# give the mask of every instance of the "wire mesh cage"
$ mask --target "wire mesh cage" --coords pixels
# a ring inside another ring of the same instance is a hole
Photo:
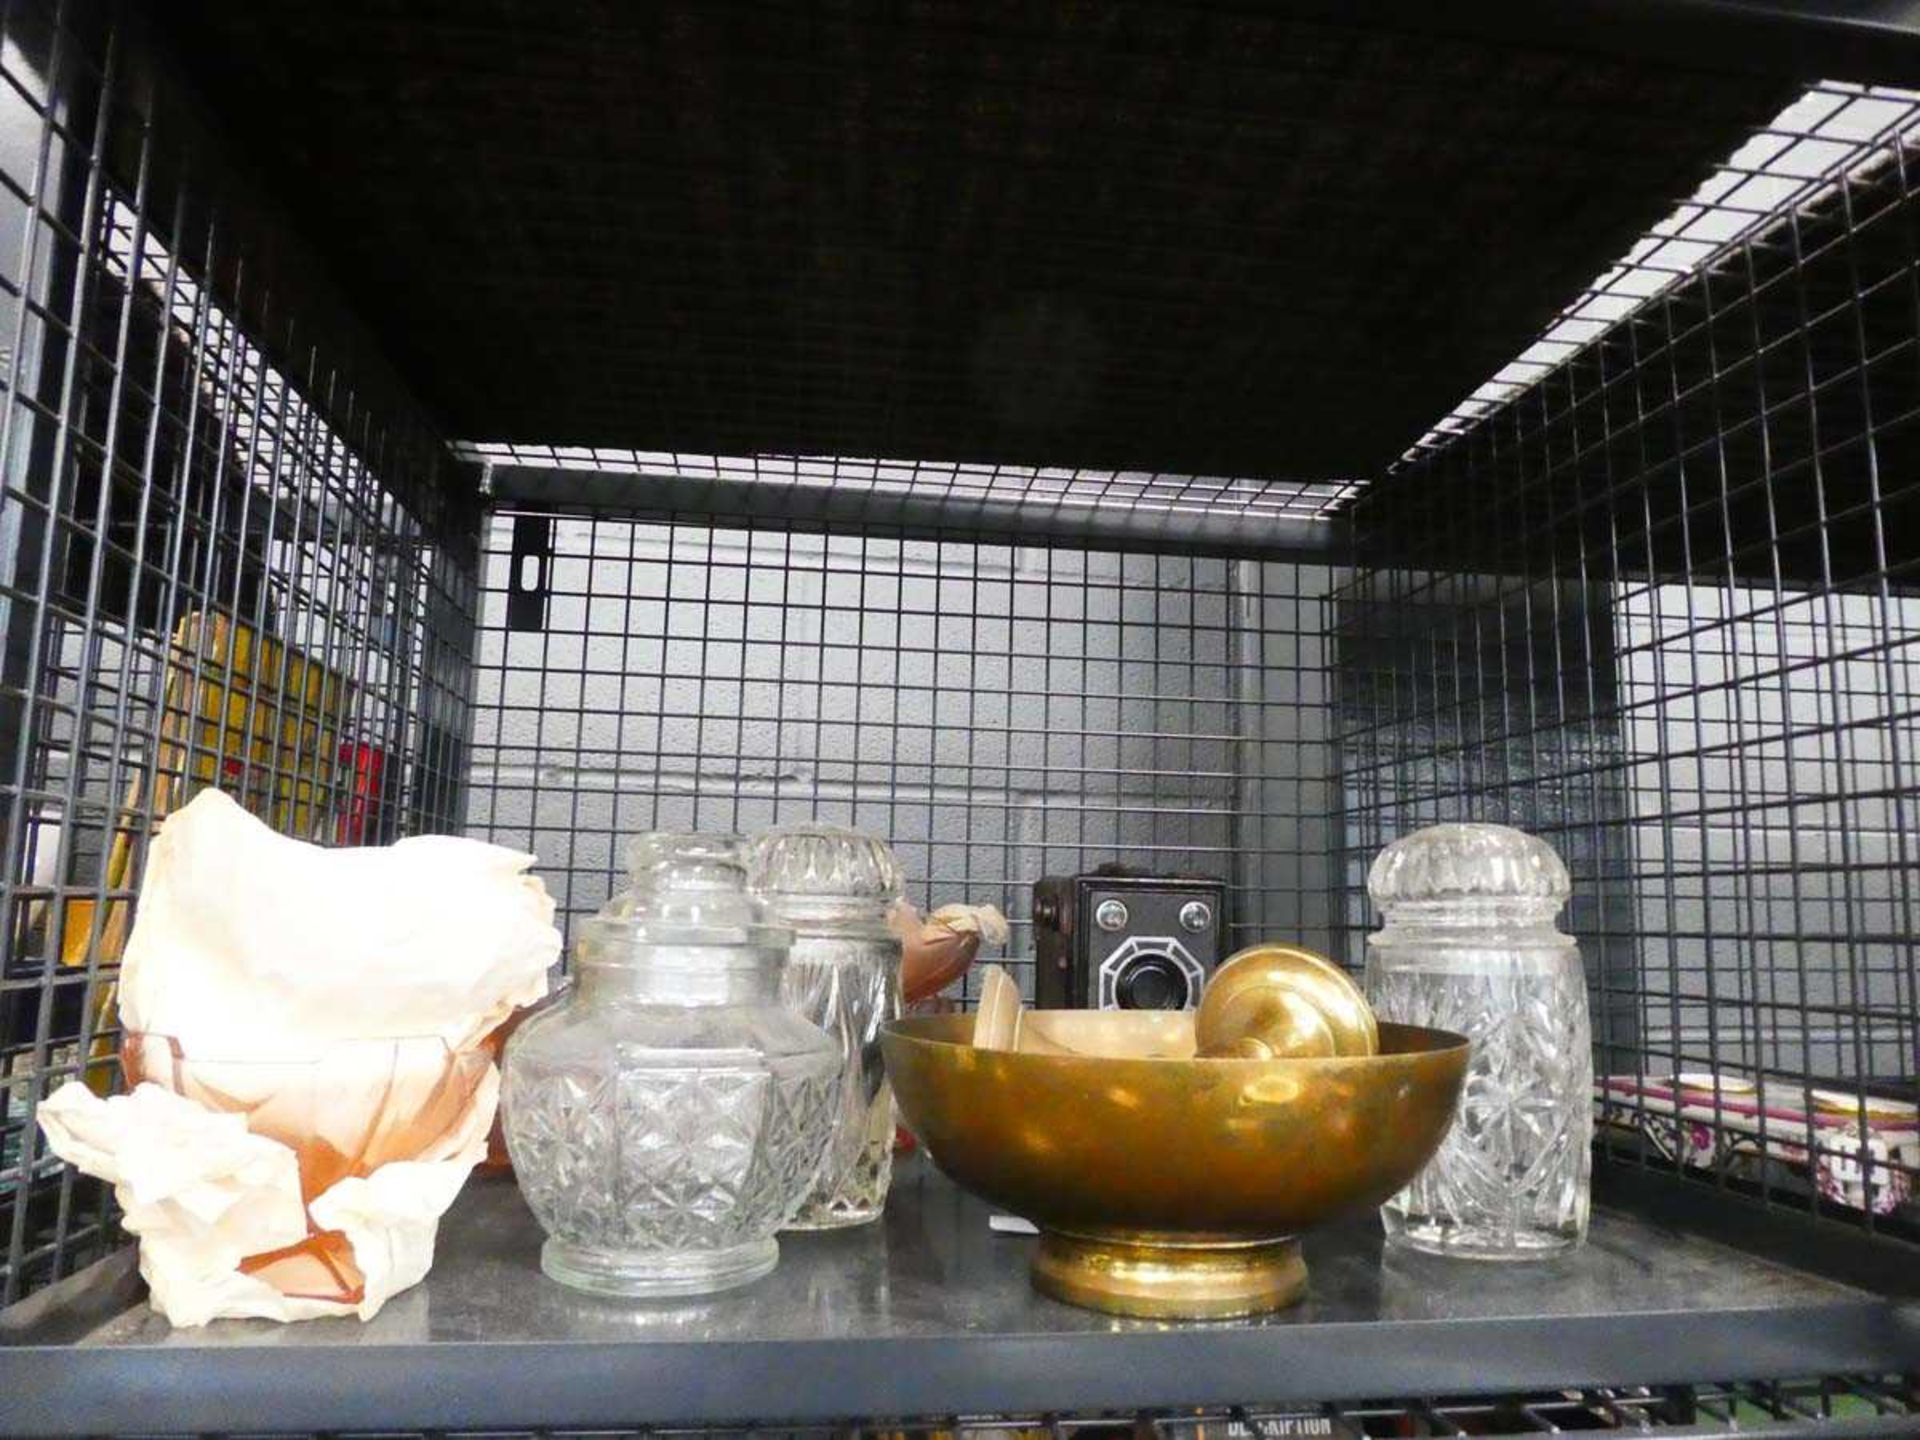
[[[1363,865],[1381,842],[1417,823],[1464,818],[1505,820],[1550,837],[1575,872],[1574,930],[1584,939],[1594,994],[1605,1156],[1633,1165],[1666,1164],[1718,1188],[1913,1242],[1920,992],[1916,987],[1916,660],[1920,658],[1920,497],[1914,461],[1920,405],[1920,305],[1912,112],[1905,110],[1872,148],[1767,223],[1753,226],[1443,447],[1417,456],[1355,505],[1356,574],[1333,600],[1349,924],[1363,923]]]
[[[250,193],[121,6],[22,0],[0,14],[0,458],[0,802],[6,813],[0,1015],[0,1304],[73,1270],[114,1240],[107,1196],[45,1155],[33,1115],[59,1083],[116,1084],[112,985],[152,826],[199,785],[226,786],[284,831],[335,844],[455,829],[533,850],[569,918],[595,909],[616,881],[623,838],[655,826],[743,830],[804,816],[842,820],[890,837],[921,903],[992,902],[1013,919],[1012,964],[1030,968],[1033,882],[1111,860],[1225,879],[1237,938],[1285,937],[1359,961],[1366,861],[1395,833],[1441,818],[1507,820],[1547,836],[1569,860],[1593,990],[1606,1157],[1909,1248],[1915,1241],[1920,980],[1916,980],[1920,268],[1913,97],[1832,84],[1814,89],[1383,478],[1301,480],[999,465],[445,444]]]
[[[884,532],[827,534],[518,512],[495,514],[484,567],[469,825],[476,833],[535,852],[569,917],[596,910],[622,868],[623,839],[648,828],[751,831],[802,818],[828,818],[890,837],[919,903],[995,903],[1014,924],[1013,969],[1029,972],[1032,882],[1114,861],[1158,872],[1207,874],[1230,882],[1234,935],[1299,934],[1324,947],[1331,931],[1326,670],[1319,603],[1336,572],[1324,565],[900,538]],[[534,546],[542,559],[541,587],[531,598],[516,576]]]
[[[474,545],[433,485],[445,451],[407,412],[356,383],[285,304],[291,273],[212,192],[219,154],[201,140],[191,115],[156,98],[110,6],[10,4],[0,22],[0,285],[5,489],[0,504],[0,804],[5,816],[4,969],[0,969],[0,1301],[9,1301],[85,1262],[114,1240],[107,1194],[47,1154],[34,1127],[37,1103],[73,1078],[101,1089],[117,1084],[113,983],[152,825],[203,785],[224,787],[281,830],[330,843],[360,843],[459,823]]]

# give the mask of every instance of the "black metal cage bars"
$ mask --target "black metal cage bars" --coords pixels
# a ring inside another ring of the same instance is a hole
[[[1386,474],[1306,484],[1000,466],[450,450],[177,87],[127,8],[84,0],[12,0],[0,15],[0,457],[0,813],[5,815],[0,992],[0,1303],[73,1271],[114,1240],[108,1198],[45,1155],[33,1114],[60,1083],[115,1084],[112,982],[152,825],[199,785],[222,784],[282,829],[333,844],[453,828],[534,850],[568,917],[597,907],[620,869],[620,840],[654,825],[738,829],[817,814],[889,835],[921,903],[996,902],[1013,918],[1018,966],[1032,881],[1111,859],[1226,878],[1236,935],[1293,937],[1357,963],[1366,922],[1365,863],[1387,838],[1434,819],[1505,819],[1547,836],[1575,871],[1572,915],[1592,973],[1606,1160],[1872,1240],[1910,1264],[1916,1235],[1916,684],[1920,679],[1920,221],[1913,97],[1832,85],[1808,116],[1755,137],[1782,165],[1735,157],[1722,184],[1571,308],[1551,341]]]
[[[1016,928],[1009,955],[1027,958],[1031,883],[1042,875],[1079,873],[1105,861],[1229,879],[1235,935],[1298,934],[1323,949],[1331,944],[1330,730],[1321,605],[1336,572],[1325,565],[903,538],[884,532],[733,529],[709,522],[662,523],[518,510],[494,513],[483,576],[468,826],[476,833],[534,851],[569,917],[596,910],[623,866],[622,840],[650,828],[746,831],[817,815],[891,836],[918,903],[993,902]],[[514,576],[536,554],[543,584],[531,597]]]
[[[1916,746],[1920,730],[1920,192],[1910,120],[1860,162],[1632,312],[1451,444],[1421,455],[1355,505],[1357,572],[1334,596],[1335,709],[1349,922],[1363,921],[1362,871],[1379,844],[1418,823],[1457,818],[1504,819],[1552,839],[1576,875],[1572,922],[1590,965],[1608,1159],[1671,1163],[1722,1188],[1913,1240],[1915,1066],[1920,1055]]]
[[[35,1129],[36,1104],[63,1082],[114,1085],[117,1044],[111,991],[147,836],[157,818],[207,783],[226,787],[283,830],[335,843],[459,825],[473,593],[471,532],[450,525],[444,447],[383,386],[382,376],[341,369],[339,342],[285,300],[296,268],[214,178],[222,160],[186,108],[144,68],[148,58],[110,6],[9,4],[0,20],[0,449],[7,459],[0,511],[0,812],[5,818],[4,968],[0,968],[0,1298],[8,1301],[84,1263],[114,1241],[107,1193],[48,1156]]]

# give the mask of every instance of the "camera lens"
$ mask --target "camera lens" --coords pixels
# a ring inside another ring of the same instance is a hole
[[[1133,962],[1118,978],[1113,992],[1118,1008],[1175,1010],[1187,1008],[1191,998],[1187,976],[1173,959],[1164,955],[1146,955]]]

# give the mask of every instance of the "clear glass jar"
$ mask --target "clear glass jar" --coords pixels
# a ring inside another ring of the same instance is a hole
[[[641,1297],[698,1294],[744,1284],[770,1271],[778,1260],[776,1233],[792,1217],[812,1186],[833,1126],[840,1052],[827,1035],[782,1004],[778,989],[791,938],[747,892],[742,846],[733,836],[649,834],[630,848],[631,888],[578,928],[575,982],[556,1007],[529,1018],[508,1042],[503,1069],[506,1136],[519,1186],[546,1231],[541,1266],[554,1279],[583,1290]]]
[[[879,1045],[880,1026],[901,1013],[901,943],[887,925],[887,913],[902,895],[901,872],[887,844],[858,831],[833,825],[807,824],[771,830],[755,845],[750,870],[751,888],[796,935],[783,980],[783,998],[838,1042],[843,1079],[833,1140],[814,1189],[793,1222],[795,1229],[829,1229],[865,1223],[881,1216],[890,1182],[895,1129],[891,1088],[886,1081]]]
[[[1367,885],[1386,922],[1369,940],[1365,987],[1380,1019],[1461,1032],[1475,1042],[1459,1114],[1439,1153],[1415,1180],[1382,1208],[1388,1238],[1421,1251],[1487,1260],[1556,1255],[1584,1240],[1590,1208],[1592,1069],[1587,987],[1577,944],[1554,924],[1571,891],[1567,869],[1547,843],[1506,826],[1457,824],[1426,828],[1386,846],[1371,868]]]

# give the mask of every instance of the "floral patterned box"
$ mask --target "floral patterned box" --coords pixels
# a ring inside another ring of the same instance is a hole
[[[1920,1108],[1913,1103],[1831,1089],[1809,1089],[1796,1082],[1707,1072],[1669,1077],[1611,1076],[1594,1086],[1598,1122],[1641,1133],[1672,1161],[1701,1169],[1723,1169],[1768,1159],[1807,1171],[1819,1194],[1832,1202],[1876,1214],[1889,1214],[1912,1197],[1920,1170]]]

